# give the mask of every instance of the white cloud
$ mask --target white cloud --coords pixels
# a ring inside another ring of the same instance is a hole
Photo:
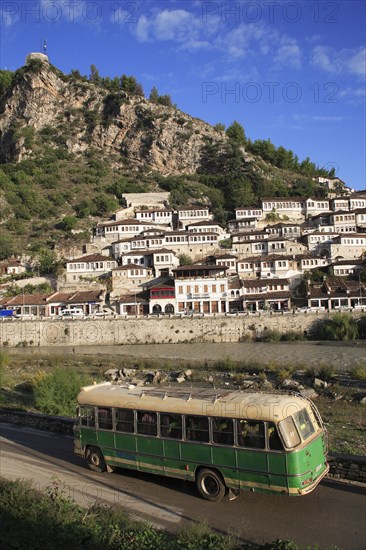
[[[288,37],[281,37],[281,43],[277,51],[277,53],[274,59],[274,62],[281,66],[285,66],[295,68],[301,68],[301,61],[302,53],[300,48],[296,40]]]
[[[316,115],[311,118],[315,121],[328,122],[342,122],[345,118],[342,116],[326,116]]]
[[[166,8],[162,10],[153,9],[140,16],[137,24],[132,31],[140,42],[173,42],[182,50],[194,52],[201,50],[215,50],[222,53],[225,57],[226,62],[232,63],[241,58],[248,57],[252,60],[260,55],[268,58],[272,56],[277,68],[288,67],[297,68],[301,66],[302,53],[297,40],[286,35],[281,35],[278,30],[262,21],[248,23],[243,21],[232,27],[228,25],[217,15],[213,15],[205,21],[198,12],[181,9],[170,9]]]
[[[366,70],[366,48],[352,49],[344,49],[337,51],[331,48],[324,46],[317,46],[312,49],[311,63],[313,66],[330,74],[337,75],[349,73],[358,76],[365,76]]]

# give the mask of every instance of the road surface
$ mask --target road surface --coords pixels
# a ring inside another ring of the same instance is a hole
[[[157,476],[121,470],[112,474],[97,474],[86,469],[83,460],[73,454],[73,442],[70,436],[45,432],[3,423],[0,427],[0,476],[9,479],[32,479],[36,488],[43,490],[56,479],[67,495],[86,507],[97,501],[121,506],[133,516],[146,519],[155,525],[174,531],[191,522],[205,522],[220,533],[230,533],[242,543],[248,542],[261,544],[279,539],[290,539],[304,547],[317,545],[321,549],[329,548],[333,545],[345,550],[364,550],[366,546],[366,494],[362,487],[325,481],[312,493],[304,497],[290,498],[278,495],[262,495],[246,492],[230,503],[226,497],[221,503],[209,503],[198,497],[193,484]]]

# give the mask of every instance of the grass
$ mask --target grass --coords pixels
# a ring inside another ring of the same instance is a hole
[[[35,490],[29,482],[21,481],[9,481],[0,478],[0,516],[2,528],[2,542],[4,548],[27,548],[27,550],[37,550],[42,548],[84,550],[98,550],[102,548],[106,550],[275,550],[300,550],[299,546],[291,541],[276,541],[263,546],[247,543],[240,543],[232,537],[215,533],[210,527],[201,523],[193,524],[175,533],[157,529],[145,522],[133,520],[124,512],[116,506],[93,505],[92,507],[85,509],[66,497],[62,486],[56,478],[43,494]]]

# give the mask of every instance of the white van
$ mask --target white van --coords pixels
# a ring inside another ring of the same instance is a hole
[[[80,308],[65,308],[59,314],[61,318],[83,318],[84,316],[84,311]]]

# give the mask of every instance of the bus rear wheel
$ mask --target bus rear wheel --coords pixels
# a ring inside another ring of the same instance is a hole
[[[196,484],[198,491],[203,498],[212,502],[219,502],[224,497],[226,490],[225,484],[218,473],[213,470],[207,469],[203,469],[198,472],[196,479]]]
[[[86,461],[89,469],[101,473],[106,471],[107,467],[102,453],[99,448],[95,447],[88,447],[86,454]]]

